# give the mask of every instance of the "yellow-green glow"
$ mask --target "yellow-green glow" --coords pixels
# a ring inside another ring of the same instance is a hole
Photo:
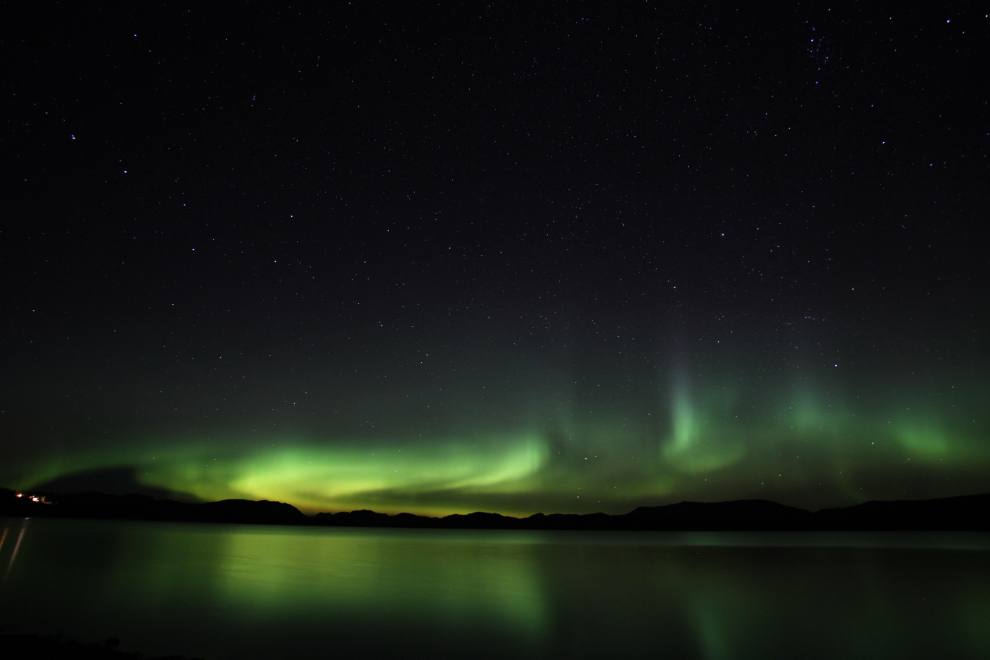
[[[990,458],[986,424],[979,406],[961,399],[923,408],[869,396],[845,396],[804,382],[770,396],[720,382],[718,387],[706,387],[680,378],[655,408],[644,414],[613,408],[585,415],[579,407],[554,405],[515,432],[388,436],[353,439],[330,434],[201,434],[159,438],[121,436],[96,448],[48,453],[15,468],[0,466],[0,478],[15,487],[30,488],[67,474],[112,469],[131,469],[138,483],[206,500],[237,498],[287,501],[308,513],[363,509],[437,515],[485,510],[520,516],[539,512],[625,512],[634,507],[689,499],[712,500],[760,497],[811,508],[848,504],[872,498],[904,497],[909,486],[924,497],[985,491]],[[918,488],[950,483],[957,491]]]
[[[237,460],[226,486],[253,499],[288,499],[304,510],[332,510],[349,509],[366,502],[377,502],[378,508],[389,510],[389,496],[437,493],[517,492],[533,486],[526,479],[538,471],[546,459],[546,444],[532,436],[474,445],[453,441],[421,447],[415,446],[361,448],[353,446],[322,448],[299,446],[277,450],[266,450]],[[202,497],[209,493],[196,492],[197,484],[203,481],[199,473],[182,486]],[[169,475],[162,475],[161,485],[178,483]]]
[[[531,478],[541,470],[549,455],[545,440],[533,435],[471,441],[432,439],[427,445],[409,442],[373,443],[339,442],[329,445],[280,438],[275,447],[256,448],[246,451],[231,450],[232,443],[203,440],[190,446],[180,445],[152,453],[130,451],[124,447],[81,455],[74,462],[76,471],[134,465],[139,479],[144,484],[191,494],[203,500],[238,498],[288,501],[308,512],[346,510],[374,506],[376,510],[395,513],[411,507],[396,507],[394,503],[415,501],[416,496],[447,497],[448,503],[411,508],[416,512],[440,515],[473,510],[457,504],[459,499],[474,494],[510,494],[530,491],[538,485]],[[64,461],[39,464],[38,470],[25,481],[24,488],[67,472]]]

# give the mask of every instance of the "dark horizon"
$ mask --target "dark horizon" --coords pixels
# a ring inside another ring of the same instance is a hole
[[[494,529],[528,531],[856,531],[990,531],[990,493],[927,500],[871,501],[848,507],[823,509],[813,512],[765,500],[740,500],[704,503],[687,501],[656,507],[639,507],[623,514],[611,515],[600,512],[582,514],[536,513],[526,517],[514,517],[492,512],[476,512],[438,517],[421,516],[405,512],[389,514],[367,510],[322,512],[309,516],[287,503],[236,499],[196,503],[161,500],[135,493],[118,496],[93,491],[62,494],[35,491],[21,492],[0,488],[0,516],[187,522],[422,529]]]
[[[764,499],[807,509],[990,492],[990,284],[986,264],[988,187],[987,18],[970,4],[760,7],[553,3],[530,6],[450,3],[409,7],[244,4],[234,11],[166,6],[68,6],[42,2],[2,9],[4,210],[0,340],[0,481],[23,490],[59,484],[190,500],[265,499],[288,502],[304,511],[366,509],[439,515],[485,510],[505,514],[618,512],[686,500]]]

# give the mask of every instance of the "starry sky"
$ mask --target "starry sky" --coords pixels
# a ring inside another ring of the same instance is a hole
[[[198,3],[33,3],[0,6],[2,208],[0,235],[0,483],[15,488],[141,492],[196,501],[236,497],[288,501],[309,513],[367,508],[388,512],[624,512],[641,505],[759,497],[813,509],[877,499],[928,498],[990,491],[990,358],[987,267],[989,18],[972,3],[856,3],[749,6],[729,3],[239,3],[213,10]]]

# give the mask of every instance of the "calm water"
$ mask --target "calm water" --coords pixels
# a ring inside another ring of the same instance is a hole
[[[188,524],[0,519],[0,625],[8,632],[57,633],[87,642],[120,636],[123,650],[203,656],[209,660],[232,658],[479,658],[542,657],[565,658],[990,658],[990,534],[593,533],[324,529]]]

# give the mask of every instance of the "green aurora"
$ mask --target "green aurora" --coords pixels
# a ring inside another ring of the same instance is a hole
[[[153,437],[123,434],[97,446],[61,452],[58,458],[34,456],[0,469],[3,479],[21,489],[38,487],[66,475],[118,468],[132,469],[138,484],[201,500],[236,498],[288,501],[308,513],[359,509],[439,515],[484,510],[519,516],[542,512],[625,512],[635,507],[690,499],[704,501],[744,498],[765,498],[813,509],[879,499],[934,497],[990,489],[990,450],[985,410],[977,387],[951,384],[912,395],[907,391],[837,395],[835,382],[812,388],[807,377],[778,393],[725,386],[704,388],[683,370],[648,411],[614,404],[595,411],[593,398],[547,387],[538,415],[528,404],[528,423],[490,433],[432,429],[434,434],[402,434],[391,430],[349,437],[337,432],[224,432],[192,430]],[[573,405],[576,398],[590,407]]]

